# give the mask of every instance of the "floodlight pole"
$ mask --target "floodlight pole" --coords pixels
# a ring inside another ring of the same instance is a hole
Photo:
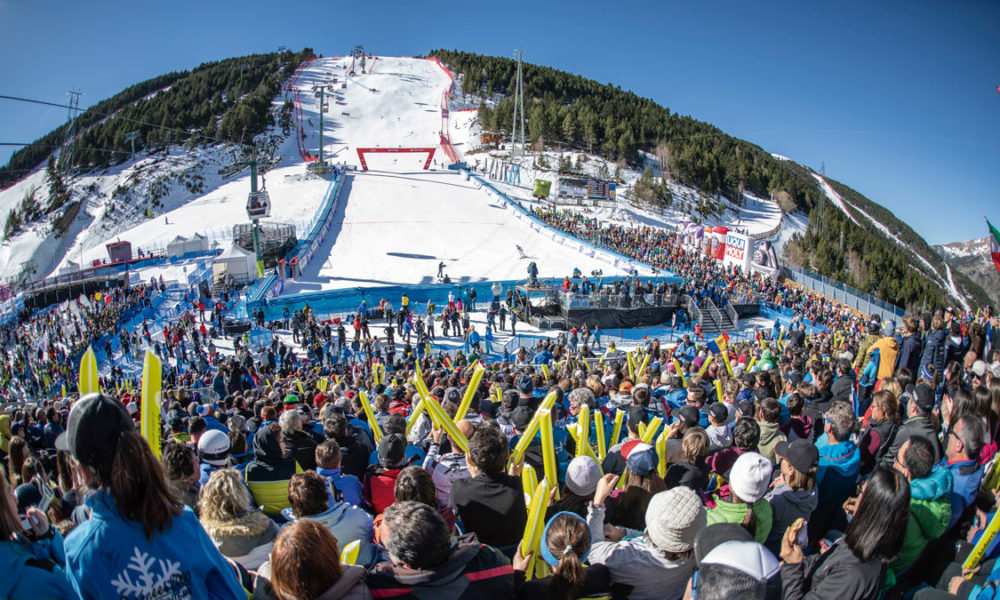
[[[259,218],[252,218],[252,236],[257,269],[258,279],[264,276],[264,264],[260,239],[260,229]],[[254,197],[257,192],[257,168],[256,151],[253,157],[248,163],[250,168],[251,190],[251,197]]]

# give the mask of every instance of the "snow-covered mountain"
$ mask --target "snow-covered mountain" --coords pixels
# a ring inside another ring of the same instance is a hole
[[[513,159],[508,151],[483,149],[475,101],[450,97],[456,88],[454,75],[435,59],[368,57],[366,67],[350,75],[351,58],[328,57],[305,62],[271,105],[276,119],[289,102],[295,103],[293,134],[275,125],[257,139],[271,144],[281,161],[264,179],[272,204],[271,222],[293,223],[300,235],[314,219],[330,183],[307,167],[322,148],[326,161],[357,169],[347,180],[335,214],[336,232],[288,292],[429,281],[442,261],[455,281],[523,278],[524,268],[516,248],[539,262],[545,276],[562,276],[577,267],[584,271],[609,267],[597,257],[566,253],[565,240],[531,229],[506,207],[497,204],[477,185],[444,168],[456,158],[473,167],[500,160],[521,165],[521,183],[495,186],[525,205],[531,207],[534,178],[556,180],[560,164],[571,164],[575,173],[603,179],[613,172],[620,182],[615,208],[576,208],[605,222],[668,228],[691,219],[700,206],[711,206],[709,214],[699,214],[699,222],[739,228],[774,241],[778,249],[808,228],[808,216],[803,212],[784,213],[773,200],[748,194],[740,200],[711,195],[673,181],[668,183],[672,204],[655,208],[637,201],[632,190],[646,165],[628,166],[575,150],[539,148]],[[217,145],[144,153],[108,169],[67,177],[73,207],[55,218],[36,220],[0,243],[0,281],[40,278],[108,259],[106,243],[124,239],[146,252],[161,251],[177,236],[205,235],[217,247],[230,245],[233,226],[247,222],[245,207],[250,184],[247,172],[227,181],[218,172],[233,161],[234,148]],[[843,198],[823,177],[813,174],[826,197],[859,224],[873,228],[914,257],[913,268],[940,284],[958,303],[968,306],[947,265],[937,266],[901,238],[898,227],[882,223],[874,213]],[[49,183],[43,166],[0,193],[0,217],[22,205],[28,196],[42,206],[48,202]],[[411,153],[358,153],[363,149],[411,148]],[[324,107],[314,92],[317,85],[326,88]],[[423,149],[436,151],[430,159]]]
[[[990,257],[988,238],[984,237],[961,242],[953,242],[933,247],[953,269],[960,271],[984,289],[995,306],[1000,304],[1000,274],[995,267]]]

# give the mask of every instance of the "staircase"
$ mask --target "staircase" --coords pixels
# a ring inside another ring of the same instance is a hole
[[[728,311],[720,310],[711,299],[706,297],[704,300],[705,307],[704,311],[709,317],[709,319],[715,326],[713,333],[724,331],[732,331],[736,329],[736,323]],[[708,323],[703,323],[703,329],[707,334],[708,330]]]

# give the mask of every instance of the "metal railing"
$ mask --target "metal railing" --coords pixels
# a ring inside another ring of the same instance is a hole
[[[702,310],[698,307],[696,303],[690,296],[684,295],[681,300],[682,305],[684,306],[689,317],[690,323],[703,322],[703,315]]]
[[[727,302],[724,309],[727,315],[731,321],[733,325],[733,329],[736,329],[738,326],[739,317],[736,311],[731,302]]]
[[[711,299],[705,296],[704,300],[706,307],[704,312],[707,312],[709,318],[716,327],[721,331],[724,327],[721,312]]]
[[[841,282],[795,267],[783,266],[780,273],[783,277],[868,315],[880,315],[883,320],[899,319],[907,314],[905,310],[856,289]]]

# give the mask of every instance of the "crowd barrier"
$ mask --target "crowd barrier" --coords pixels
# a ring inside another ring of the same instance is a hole
[[[883,321],[896,320],[897,322],[908,313],[903,309],[858,290],[841,282],[796,267],[784,266],[781,270],[781,275],[786,278],[842,304],[846,305],[867,315],[879,315]]]

